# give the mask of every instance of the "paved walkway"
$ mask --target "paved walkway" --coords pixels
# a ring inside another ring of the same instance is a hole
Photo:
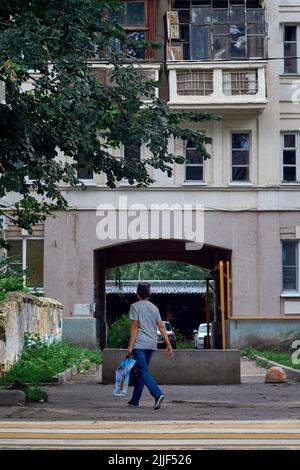
[[[235,421],[193,422],[189,421],[145,422],[134,423],[130,422],[92,421],[80,422],[76,421],[52,422],[39,421],[35,422],[6,421],[0,423],[0,449],[68,449],[72,448],[81,449],[132,449],[155,449],[155,451],[164,449],[300,449],[300,421]]]
[[[254,363],[242,360],[242,385],[214,386],[162,386],[166,398],[161,409],[157,411],[153,409],[153,400],[146,389],[139,409],[134,409],[127,406],[127,402],[132,389],[127,397],[114,397],[112,393],[113,386],[100,384],[101,377],[99,371],[79,376],[72,381],[63,385],[48,387],[49,403],[36,403],[15,407],[0,407],[0,420],[45,420],[62,421],[76,420],[133,421],[188,420],[200,421],[205,420],[255,420],[292,419],[300,420],[300,383],[289,383],[274,385],[264,383],[265,369],[257,368]]]

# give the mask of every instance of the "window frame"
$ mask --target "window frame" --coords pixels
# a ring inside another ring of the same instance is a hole
[[[280,158],[281,166],[281,184],[284,185],[292,185],[299,184],[300,180],[300,151],[299,147],[300,143],[300,132],[298,131],[282,131],[281,134],[281,160]],[[291,135],[293,134],[295,135],[296,155],[296,164],[294,165],[285,165],[284,162],[284,150],[293,150],[292,148],[286,147],[284,145],[284,136],[287,135]],[[284,181],[284,167],[295,167],[296,169],[296,180],[294,181]]]
[[[133,32],[145,32],[145,41],[155,41],[156,37],[156,28],[155,5],[155,0],[124,0],[125,4],[139,2],[143,2],[145,7],[144,9],[145,13],[145,21],[144,26],[128,26],[126,25],[122,26],[126,35]],[[149,59],[155,59],[155,49],[146,49],[145,52],[144,58],[135,58],[141,61]],[[126,53],[127,49],[126,45],[121,45],[122,48]]]
[[[184,142],[184,152],[185,162],[184,167],[185,171],[184,180],[184,184],[202,184],[202,185],[206,183],[205,166],[205,160],[203,156],[202,159],[202,164],[190,164],[192,163],[187,164],[187,149],[197,149],[194,147],[188,147],[188,141]],[[187,173],[186,171],[187,167],[202,167],[202,179],[196,179],[190,180],[192,179],[187,179]]]
[[[45,292],[44,291],[44,278],[45,262],[44,264],[45,258],[45,239],[46,238],[37,236],[27,237],[15,236],[17,237],[10,237],[5,240],[9,243],[11,241],[19,241],[21,242],[22,252],[21,260],[22,272],[24,272],[27,268],[27,241],[36,240],[42,240],[43,242],[43,284],[42,286],[34,287],[30,287],[26,285],[26,273],[23,273],[23,286],[28,288],[31,291],[37,291],[41,293]],[[9,253],[7,253],[8,255],[9,257]]]
[[[298,294],[300,293],[300,267],[299,263],[300,257],[300,241],[296,239],[282,239],[281,242],[281,286],[282,294],[288,293],[289,294],[293,293]],[[284,288],[284,274],[283,255],[284,243],[288,243],[292,244],[293,243],[296,247],[296,290],[294,289],[288,289]]]
[[[230,130],[229,147],[230,145],[230,185],[248,185],[252,184],[251,166],[252,156],[252,131],[248,129],[239,129],[237,130]],[[236,150],[242,150],[240,149],[234,149],[232,143],[232,136],[235,134],[248,134],[249,138],[248,165],[233,165],[233,151]],[[233,167],[248,168],[248,179],[246,180],[234,180],[233,177]]]
[[[288,23],[283,22],[281,26],[282,26],[282,55],[283,59],[282,70],[282,74],[286,76],[291,76],[300,74],[300,59],[298,58],[296,59],[297,63],[297,71],[295,72],[286,72],[285,69],[285,54],[284,56],[285,48],[285,44],[288,42],[295,42],[296,44],[296,57],[298,57],[300,49],[300,23]],[[296,41],[285,41],[285,28],[290,26],[292,26],[296,27]]]

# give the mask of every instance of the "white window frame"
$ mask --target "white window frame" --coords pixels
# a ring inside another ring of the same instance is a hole
[[[229,141],[230,157],[229,162],[230,160],[229,179],[229,184],[233,186],[251,186],[252,184],[252,144],[253,146],[252,137],[252,130],[250,129],[231,129],[229,135]],[[233,171],[232,173],[233,168],[232,151],[233,153],[232,140],[232,135],[234,134],[248,134],[249,136],[249,151],[248,174],[248,180],[233,180],[232,175],[233,177]]]
[[[186,156],[187,146],[188,141],[187,141],[183,143],[185,161],[184,170],[185,171],[184,178],[184,185],[205,185],[206,183],[206,173],[205,168],[205,166],[206,168],[204,156],[203,159],[203,163],[201,164],[187,164],[186,160]],[[203,171],[203,178],[200,180],[191,180],[186,178],[186,170],[187,166],[190,167],[202,167]],[[204,134],[204,131],[200,131],[203,132]]]
[[[280,159],[281,165],[281,185],[292,185],[299,184],[300,180],[300,132],[298,131],[282,131],[281,134],[281,155]],[[288,165],[284,165],[283,154],[284,150],[289,148],[284,148],[284,137],[285,135],[289,135],[291,134],[295,134],[296,154],[296,179],[295,181],[287,182],[289,181],[284,181],[284,166]]]
[[[9,243],[11,241],[21,241],[22,243],[22,271],[25,271],[27,268],[27,262],[26,264],[27,258],[27,241],[30,240],[41,240],[45,241],[45,237],[12,237],[5,240]],[[39,286],[41,287],[29,287],[27,288],[31,291],[38,291],[39,293],[43,293],[44,291],[44,286]],[[26,287],[26,274],[23,274],[23,286]],[[43,259],[44,257],[44,252],[43,254]]]
[[[292,76],[298,74],[300,74],[300,61],[299,57],[300,47],[300,23],[292,23],[284,22],[286,23],[282,23],[281,28],[282,26],[282,58],[283,56],[282,65],[282,74],[286,76]],[[298,71],[289,73],[290,72],[285,72],[284,54],[285,36],[285,27],[288,26],[295,26],[296,28],[296,42],[297,46],[296,55],[298,57],[297,62],[297,70]]]
[[[299,264],[300,258],[300,240],[290,239],[282,239],[281,242],[281,286],[282,294],[288,294],[290,295],[294,293],[296,294],[300,294],[300,262]],[[297,275],[296,284],[297,288],[296,290],[290,289],[284,289],[283,280],[283,243],[285,242],[292,242],[296,244],[296,277]]]

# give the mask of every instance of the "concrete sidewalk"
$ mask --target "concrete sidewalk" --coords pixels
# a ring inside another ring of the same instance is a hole
[[[23,407],[0,407],[0,420],[7,419],[48,420],[201,420],[268,419],[300,419],[300,383],[290,383],[274,385],[264,383],[265,369],[258,368],[252,361],[242,360],[242,384],[238,385],[214,386],[163,386],[166,399],[161,409],[157,411],[153,410],[153,400],[146,389],[144,393],[140,408],[136,409],[126,406],[132,390],[131,388],[127,397],[113,397],[113,385],[104,385],[100,383],[101,378],[99,370],[75,377],[72,382],[61,385],[48,387],[49,397],[49,403],[28,404]]]

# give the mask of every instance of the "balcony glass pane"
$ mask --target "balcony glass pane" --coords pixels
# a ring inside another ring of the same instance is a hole
[[[192,60],[201,60],[210,58],[210,28],[207,26],[193,26],[192,29]]]
[[[178,15],[179,23],[190,23],[190,10],[179,10]]]
[[[245,21],[245,10],[244,6],[231,6],[229,13],[230,21],[233,22],[241,22]]]
[[[247,27],[247,32],[248,34],[261,35],[265,34],[265,24],[258,24],[254,23],[252,24],[248,24]]]
[[[230,27],[231,45],[231,57],[235,58],[244,57],[245,57],[246,53],[246,43],[245,26],[243,25],[231,25]]]
[[[296,151],[294,150],[284,150],[283,155],[283,163],[286,165],[295,165],[296,163]]]
[[[192,8],[192,23],[210,23],[211,19],[211,14],[212,12],[210,7],[196,7]]]
[[[247,21],[250,23],[264,23],[265,21],[265,13],[263,9],[247,9]]]
[[[216,35],[227,35],[228,33],[228,25],[226,24],[214,24],[212,28],[213,34]]]
[[[126,20],[127,26],[141,27],[145,25],[145,6],[144,2],[127,2],[126,7],[127,11]]]
[[[263,58],[264,56],[264,37],[262,37],[248,36],[248,40],[247,44],[248,50],[248,57],[255,58]]]
[[[228,10],[226,9],[221,9],[219,10],[215,9],[214,8],[212,12],[213,22],[218,23],[224,23],[228,21]]]
[[[214,54],[214,58],[217,59],[227,59],[228,57],[228,48],[229,38],[225,36],[217,37],[215,36],[213,39]]]

